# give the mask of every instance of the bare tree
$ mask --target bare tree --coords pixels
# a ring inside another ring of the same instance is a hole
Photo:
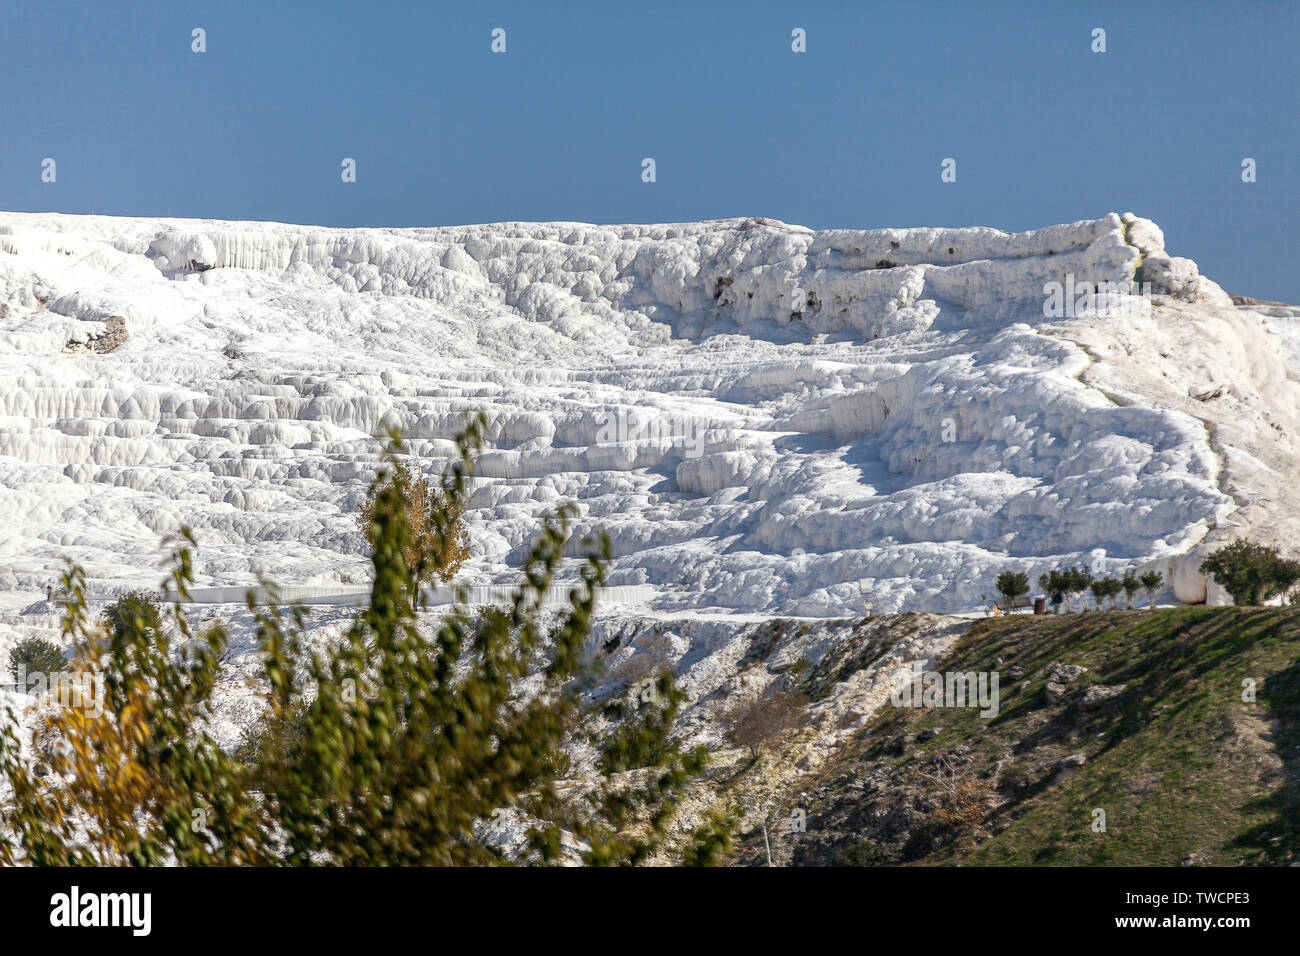
[[[758,758],[764,746],[791,730],[803,724],[808,702],[807,695],[797,690],[769,689],[766,693],[742,697],[720,714],[724,735],[734,746],[747,748],[754,759]]]
[[[778,820],[783,817],[788,820],[793,820],[795,808],[784,808],[780,799],[769,799],[757,807],[757,825],[762,829],[767,866],[774,866],[772,854],[772,842],[771,835],[776,829]],[[791,824],[791,833],[795,829]]]
[[[937,759],[937,769],[932,773],[916,769],[917,774],[931,785],[937,797],[938,808],[936,814],[942,822],[954,828],[965,829],[974,827],[983,821],[987,813],[987,802],[990,792],[989,784],[970,773],[971,767],[969,763],[960,761],[948,754],[940,754]]]

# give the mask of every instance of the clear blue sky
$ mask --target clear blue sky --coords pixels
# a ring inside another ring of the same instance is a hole
[[[973,3],[557,2],[72,3],[46,0],[0,8],[0,207],[15,210],[273,220],[330,225],[433,225],[507,220],[674,221],[762,214],[819,228],[983,224],[1017,230],[1131,209],[1162,224],[1172,253],[1192,257],[1228,290],[1300,304],[1297,227],[1300,202],[1300,4],[1251,2]],[[1249,155],[1259,164],[1256,184],[1241,183],[1241,160]],[[957,159],[958,182],[940,183],[942,158]],[[507,30],[507,53],[490,53],[490,30]],[[358,182],[340,182],[340,160],[357,160]],[[1106,28],[1108,53],[1090,52],[1090,32]],[[806,29],[808,53],[791,53],[792,28]],[[207,30],[207,53],[191,53],[192,28]],[[657,161],[657,183],[641,182],[641,159]],[[57,161],[57,183],[39,179],[44,157]]]

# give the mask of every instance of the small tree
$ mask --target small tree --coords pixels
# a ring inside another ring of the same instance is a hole
[[[1135,597],[1142,587],[1140,580],[1132,571],[1126,573],[1121,582],[1121,585],[1126,597],[1126,610],[1133,610],[1134,601]]]
[[[1067,609],[1072,609],[1072,599],[1075,595],[1082,597],[1081,608],[1086,610],[1086,595],[1093,581],[1093,575],[1086,569],[1071,566],[1062,573],[1062,581],[1065,591],[1067,603]]]
[[[1093,580],[1089,585],[1097,610],[1102,610],[1106,601],[1110,601],[1112,609],[1116,609],[1118,594],[1124,589],[1121,581],[1112,577]]]
[[[754,759],[758,758],[763,747],[803,724],[809,700],[803,692],[791,689],[769,688],[765,694],[751,694],[740,698],[720,714],[724,736],[734,746],[746,748]]]
[[[777,825],[778,821],[784,819],[789,822],[791,808],[783,804],[780,797],[774,799],[769,799],[754,807],[750,817],[763,834],[766,863],[768,867],[774,866],[772,851],[773,836],[782,830]]]
[[[1138,579],[1141,586],[1148,596],[1149,604],[1149,608],[1154,610],[1156,593],[1164,586],[1164,577],[1162,573],[1155,571],[1149,571],[1142,574]]]
[[[1290,560],[1279,560],[1274,567],[1274,579],[1277,586],[1277,592],[1282,598],[1283,604],[1289,604],[1294,603],[1295,599],[1292,595],[1292,591],[1300,581],[1300,561]]]
[[[720,865],[731,851],[733,842],[732,835],[736,820],[734,814],[716,808],[709,813],[704,822],[692,832],[689,843],[683,854],[683,866],[698,867]]]
[[[669,735],[686,695],[677,687],[672,672],[665,669],[650,677],[630,683],[622,696],[605,704],[604,711],[606,718],[617,722],[616,730],[602,737],[596,736],[591,742],[600,750],[598,764],[606,773],[620,773],[657,765],[674,747]]]
[[[1278,594],[1284,595],[1300,578],[1300,572],[1295,572],[1297,576],[1292,578],[1291,562],[1282,559],[1275,547],[1261,545],[1244,539],[1239,539],[1207,555],[1200,567],[1201,572],[1214,575],[1215,581],[1230,593],[1236,605],[1257,605]]]
[[[1007,599],[1008,610],[1013,610],[1016,598],[1028,594],[1030,587],[1027,573],[1006,571],[999,574],[996,583],[997,590]]]
[[[9,666],[15,681],[19,683],[18,691],[28,692],[36,679],[36,675],[45,675],[47,679],[52,675],[61,673],[67,669],[67,661],[61,649],[51,641],[35,637],[28,637],[19,642],[9,653]]]
[[[155,596],[148,592],[140,590],[131,590],[104,608],[100,616],[102,624],[110,634],[120,635],[133,628],[156,631],[162,627],[162,612],[158,601]]]
[[[445,584],[451,580],[469,558],[469,538],[464,523],[464,498],[452,498],[435,482],[414,473],[406,462],[393,457],[380,472],[360,510],[358,524],[371,550],[376,547],[376,511],[379,495],[390,488],[401,502],[410,530],[409,540],[401,557],[419,584],[429,584],[436,577]]]

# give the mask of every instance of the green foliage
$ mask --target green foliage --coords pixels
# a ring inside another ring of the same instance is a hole
[[[1072,607],[1072,595],[1068,575],[1064,570],[1054,570],[1039,576],[1038,581],[1039,586],[1048,596],[1049,602],[1058,594],[1063,598],[1068,612]]]
[[[1118,579],[1110,577],[1100,579],[1096,579],[1090,582],[1089,588],[1093,594],[1098,610],[1102,609],[1104,602],[1110,600],[1112,608],[1116,608],[1116,600],[1118,595],[1124,588],[1123,583]]]
[[[106,606],[101,613],[101,622],[110,634],[124,634],[133,629],[156,631],[162,628],[162,611],[159,603],[155,597],[147,592],[139,590],[133,590]]]
[[[1300,582],[1300,561],[1283,559],[1276,562],[1273,567],[1273,582],[1276,588],[1276,593],[1282,596],[1283,603],[1290,604],[1296,601],[1294,590]]]
[[[1088,592],[1093,582],[1093,575],[1086,569],[1071,566],[1062,570],[1059,574],[1058,580],[1064,595],[1068,611],[1072,611],[1075,598]]]
[[[204,730],[228,637],[220,624],[192,633],[182,604],[192,580],[194,538],[185,530],[174,551],[167,625],[139,607],[94,624],[87,618],[83,574],[74,567],[63,579],[69,598],[63,623],[86,667],[114,664],[101,714],[77,706],[59,709],[43,731],[68,741],[51,759],[52,774],[37,778],[23,759],[12,718],[0,735],[0,770],[13,789],[13,800],[0,810],[0,863],[75,865],[131,864],[308,865],[494,864],[506,861],[475,835],[497,812],[509,808],[529,822],[529,860],[545,863],[559,858],[565,832],[587,846],[586,863],[641,863],[662,843],[679,791],[704,767],[703,749],[683,755],[668,738],[681,695],[666,674],[655,684],[659,701],[639,709],[603,749],[598,774],[572,778],[565,744],[596,718],[584,696],[593,666],[584,649],[608,552],[607,542],[588,549],[567,607],[556,619],[542,615],[542,603],[565,552],[572,507],[564,504],[545,519],[510,605],[473,611],[458,604],[432,627],[420,620],[418,573],[404,558],[412,532],[401,490],[381,476],[374,488],[374,581],[370,599],[343,638],[314,653],[305,649],[303,609],[250,605],[264,662],[267,715],[231,756]],[[441,492],[451,505],[462,504],[484,424],[480,417],[458,439],[460,458],[442,479]],[[726,841],[710,830],[692,859],[712,861]],[[456,547],[455,534],[434,535],[436,547]],[[394,433],[386,461],[392,467],[402,443]],[[519,694],[520,681],[531,675],[528,695]]]
[[[68,667],[68,663],[61,649],[51,641],[35,637],[28,637],[19,642],[9,653],[9,666],[15,680],[19,679],[20,669],[24,675],[19,690],[24,691],[30,690],[37,674],[45,675],[48,681],[48,676],[64,672]]]
[[[997,590],[1007,599],[1009,608],[1016,598],[1028,594],[1030,587],[1027,573],[1006,571],[999,574],[996,583]]]
[[[1156,594],[1164,585],[1164,577],[1162,573],[1155,571],[1150,571],[1142,574],[1138,579],[1142,588],[1148,596],[1149,605],[1152,610],[1155,606],[1154,603]]]
[[[604,719],[618,722],[611,734],[592,740],[599,752],[597,766],[604,775],[623,778],[622,785],[607,788],[600,796],[599,813],[616,827],[622,827],[639,815],[648,813],[646,834],[634,839],[613,838],[587,856],[590,863],[604,865],[619,862],[618,853],[633,863],[644,861],[662,836],[675,808],[675,793],[704,769],[708,754],[703,746],[684,753],[669,737],[684,696],[670,672],[662,671],[657,676],[633,683],[622,696],[606,703],[602,709]],[[702,866],[718,848],[718,834],[707,825],[697,836],[707,845],[696,848]]]
[[[887,862],[877,843],[870,840],[861,840],[838,852],[829,860],[828,865],[834,867],[863,867],[883,865]]]
[[[1130,570],[1123,578],[1120,583],[1126,598],[1126,605],[1127,609],[1132,610],[1135,596],[1142,588],[1141,580]]]
[[[165,863],[235,865],[270,862],[275,851],[270,822],[244,788],[239,766],[202,730],[227,636],[218,624],[194,635],[180,607],[192,577],[191,534],[183,532],[173,555],[174,630],[154,626],[141,614],[124,614],[120,627],[111,633],[88,617],[84,574],[74,566],[63,577],[64,607],[63,630],[76,647],[75,667],[102,672],[110,659],[102,702],[84,697],[52,711],[35,732],[63,745],[49,749],[50,774],[38,778],[24,761],[12,710],[0,737],[0,771],[12,789],[12,800],[0,810],[0,863],[11,864],[21,859],[36,865],[153,865]]]
[[[1204,573],[1213,574],[1216,581],[1230,594],[1237,605],[1257,605],[1280,594],[1286,602],[1290,592],[1300,580],[1300,562],[1281,558],[1277,548],[1258,544],[1244,539],[1239,539],[1207,555],[1199,569]]]
[[[891,732],[917,734],[928,727],[942,727],[945,741],[970,747],[973,773],[994,773],[997,783],[1036,778],[1046,758],[1079,752],[1087,758],[1066,786],[1020,788],[998,812],[1008,825],[991,837],[958,841],[909,861],[924,865],[1075,865],[1174,866],[1194,852],[1209,866],[1300,862],[1300,789],[1291,775],[1300,754],[1300,608],[1220,608],[1189,606],[1136,614],[978,620],[945,666],[962,672],[1016,665],[1037,676],[1018,689],[1004,687],[1000,714],[990,722],[973,710],[947,712],[899,709],[904,721]],[[1044,707],[1045,685],[1054,660],[1087,667],[1079,686],[1127,684],[1126,692],[1096,710],[1080,711],[1066,700]],[[1105,835],[1089,832],[1092,809],[1105,808],[1109,826]],[[841,833],[845,817],[822,813],[823,832]],[[851,765],[834,771],[866,776],[869,770]],[[1243,698],[1247,678],[1255,693]],[[853,834],[870,840],[871,828]]]
[[[248,769],[252,784],[259,792],[273,779],[283,776],[296,761],[301,759],[308,704],[302,700],[296,700],[277,718],[262,719],[245,729],[234,752],[235,758]]]
[[[789,667],[788,672],[790,676],[793,680],[797,681],[813,669],[813,664],[811,660],[806,657],[800,657]]]
[[[99,665],[110,693],[121,691],[122,665],[126,658],[136,656],[127,651],[136,635],[160,634],[163,628],[163,612],[158,600],[148,592],[134,589],[108,605],[101,611],[99,622],[106,635],[105,642],[101,644],[102,654],[99,659]]]
[[[716,810],[698,827],[693,831],[683,858],[683,866],[712,866],[722,864],[731,852],[733,842],[732,835],[737,823],[735,817]]]
[[[1112,609],[1118,609],[1118,596],[1125,591],[1125,587],[1122,579],[1111,577],[1107,577],[1104,582],[1104,595],[1110,600]]]
[[[606,704],[604,710],[606,717],[618,723],[616,730],[602,743],[599,761],[602,769],[608,773],[617,773],[657,765],[672,748],[668,734],[679,712],[684,695],[676,686],[674,676],[666,669],[656,676],[633,684],[623,696]]]

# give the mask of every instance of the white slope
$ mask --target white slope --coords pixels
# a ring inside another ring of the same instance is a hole
[[[379,423],[400,425],[426,471],[440,470],[469,411],[484,410],[493,425],[473,496],[471,584],[508,583],[544,512],[566,498],[580,506],[579,535],[603,530],[613,542],[613,585],[653,585],[658,612],[710,609],[812,615],[908,609],[962,611],[992,592],[996,573],[1083,562],[1102,572],[1153,564],[1176,572],[1183,600],[1204,599],[1206,585],[1183,556],[1226,532],[1268,523],[1294,508],[1300,332],[1294,310],[1237,307],[1189,261],[1168,258],[1154,223],[1116,215],[1014,235],[989,228],[819,231],[758,219],[645,226],[513,223],[429,229],[329,229],[267,223],[0,214],[0,591],[41,593],[68,558],[84,565],[97,592],[158,583],[159,538],[187,523],[199,538],[199,585],[249,585],[261,571],[282,584],[356,591],[368,568],[354,516],[373,472]],[[1129,282],[1139,262],[1159,294],[1115,314],[1044,318],[1045,282]],[[1216,433],[1217,421],[1255,423],[1252,444]]]

